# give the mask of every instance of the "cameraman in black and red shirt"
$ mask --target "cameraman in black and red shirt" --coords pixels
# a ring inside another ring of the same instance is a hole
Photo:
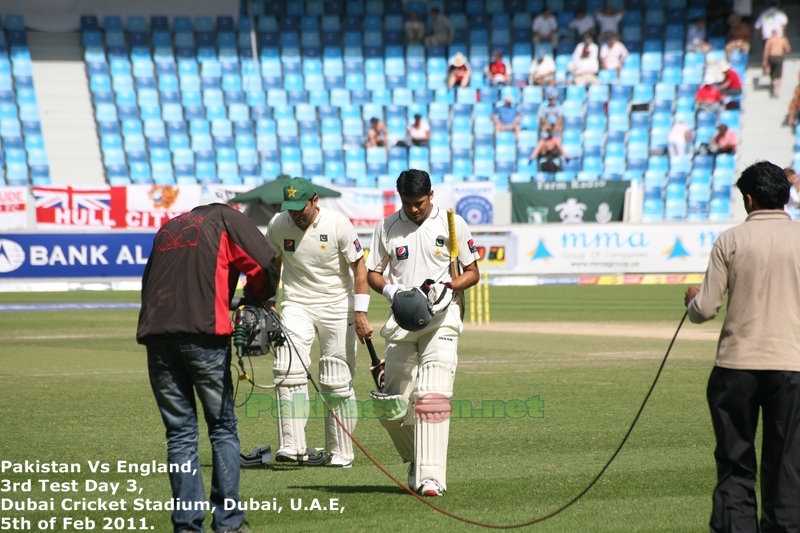
[[[240,450],[232,389],[230,337],[232,333],[229,308],[240,274],[246,275],[245,295],[261,302],[276,294],[279,276],[274,267],[274,253],[254,223],[242,213],[226,205],[213,204],[198,207],[165,223],[158,232],[142,279],[142,302],[136,340],[147,347],[150,382],[167,431],[169,464],[189,465],[188,472],[169,470],[173,496],[181,502],[171,514],[175,532],[203,531],[205,495],[198,455],[199,436],[195,392],[201,401],[213,452],[213,468],[210,504],[214,508],[212,527],[215,532],[245,532],[243,511],[224,505],[226,499],[239,501]]]

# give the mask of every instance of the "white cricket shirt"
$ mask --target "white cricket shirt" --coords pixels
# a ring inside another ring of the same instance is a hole
[[[347,217],[341,213],[320,207],[315,221],[303,232],[286,211],[276,214],[269,223],[266,238],[282,261],[283,303],[311,306],[327,306],[344,300],[354,291],[350,265],[364,255],[355,230]]]
[[[452,279],[449,271],[450,255],[450,242],[446,211],[434,205],[428,218],[419,226],[410,221],[402,209],[382,219],[378,224],[373,235],[371,247],[366,264],[368,270],[384,273],[389,284],[399,284],[409,288],[421,286],[426,279],[445,282]],[[460,216],[455,214],[456,236],[458,244],[458,260],[462,266],[468,266],[480,258],[465,220]]]

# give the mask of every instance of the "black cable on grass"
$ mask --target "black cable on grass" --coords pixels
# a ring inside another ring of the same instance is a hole
[[[629,438],[645,407],[658,381],[667,359],[682,326],[688,315],[688,310],[683,316],[674,334],[654,379],[640,407],[627,432],[613,454],[600,471],[584,489],[568,502],[557,509],[541,517],[524,522],[513,524],[490,524],[466,518],[455,514],[441,508],[425,499],[396,478],[381,465],[346,428],[321,394],[315,382],[306,368],[310,381],[317,392],[323,399],[324,405],[336,422],[368,459],[380,470],[396,484],[428,507],[437,512],[458,521],[476,526],[493,529],[515,529],[530,526],[547,520],[554,517],[570,507],[583,497],[599,480],[617,456]]]

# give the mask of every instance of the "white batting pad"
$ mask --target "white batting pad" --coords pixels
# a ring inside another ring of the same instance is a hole
[[[449,399],[452,395],[452,373],[449,366],[438,362],[427,362],[420,367],[417,385],[417,389],[414,394],[416,400],[414,407],[416,419],[414,436],[415,454],[415,476],[418,483],[425,479],[436,479],[446,490],[446,468],[451,406]]]
[[[278,417],[279,451],[294,449],[297,454],[304,454],[306,449],[305,427],[308,419],[308,389],[307,384],[300,385],[280,386],[275,388],[279,404]],[[302,460],[302,455],[298,456]]]
[[[355,428],[358,415],[349,367],[345,361],[336,357],[325,356],[320,359],[320,387],[326,401],[347,430],[352,434]],[[353,445],[350,438],[336,421],[329,415],[325,420],[326,452],[331,455],[335,454],[345,459],[352,461],[354,457]]]

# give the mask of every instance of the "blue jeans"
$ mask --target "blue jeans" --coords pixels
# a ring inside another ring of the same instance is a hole
[[[199,437],[195,391],[201,402],[212,447],[213,462],[210,504],[214,508],[212,526],[216,532],[233,531],[240,527],[244,518],[243,510],[224,510],[224,499],[230,499],[239,502],[240,450],[232,390],[230,341],[228,337],[208,335],[175,335],[148,339],[146,343],[151,386],[165,426],[168,443],[168,461],[170,466],[190,464],[191,472],[173,472],[169,474],[173,498],[179,498],[182,505],[192,506],[192,510],[176,509],[171,513],[175,532],[188,531],[204,532],[203,524],[205,513],[202,507],[195,509],[194,502],[206,502],[198,454]]]

